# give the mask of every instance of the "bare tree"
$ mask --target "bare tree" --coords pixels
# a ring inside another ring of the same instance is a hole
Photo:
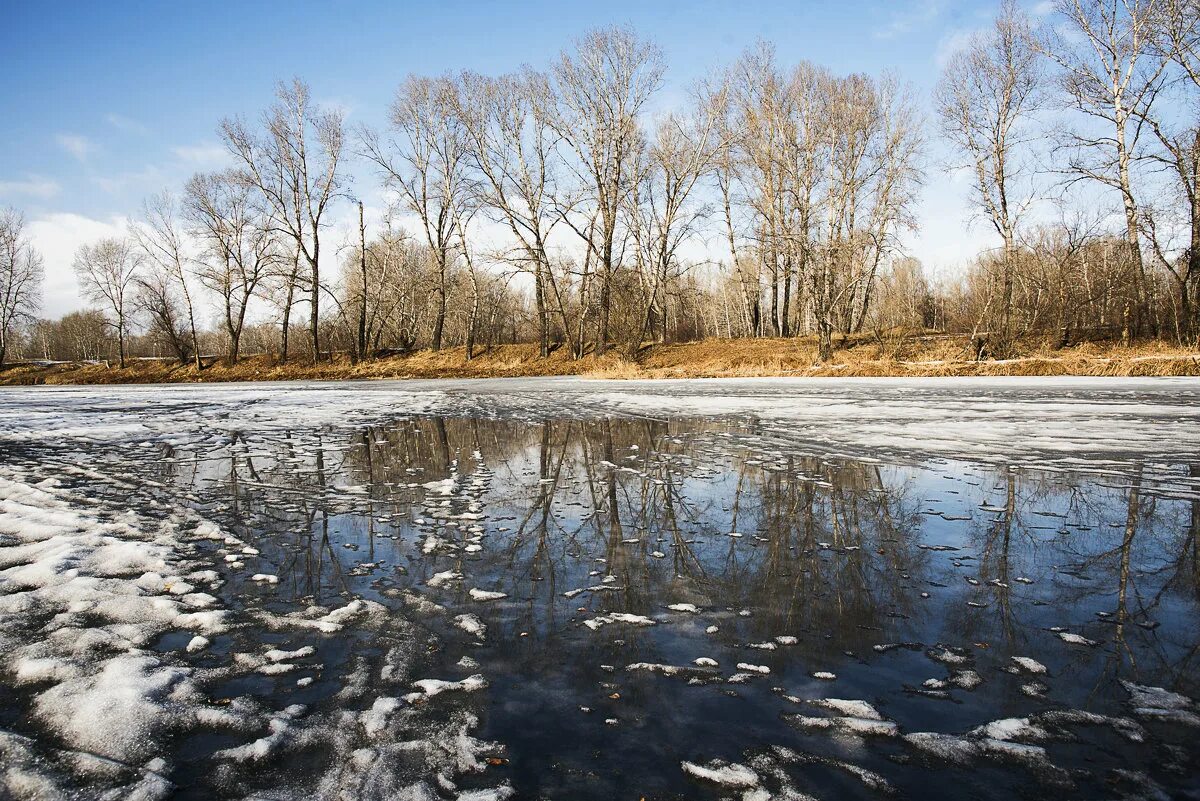
[[[180,304],[178,283],[167,270],[160,269],[142,270],[133,281],[130,306],[135,316],[145,321],[147,333],[156,344],[164,343],[181,365],[186,365],[190,359],[196,358],[196,343],[189,333]]]
[[[744,130],[740,117],[740,107],[731,101],[730,76],[726,76],[715,89],[710,86],[707,90],[709,96],[722,99],[717,105],[718,142],[712,171],[719,194],[724,232],[730,258],[729,270],[732,275],[742,302],[740,309],[744,336],[755,337],[763,335],[761,319],[761,277],[757,269],[751,271],[745,268],[749,259],[743,257],[738,241],[744,239],[739,212],[746,204],[737,193],[743,177],[740,160]]]
[[[25,231],[24,217],[14,209],[0,210],[0,367],[4,366],[12,338],[19,325],[32,320],[40,305],[44,273],[42,256],[32,245]]]
[[[824,144],[817,162],[825,165],[818,207],[824,220],[816,228],[816,239],[806,246],[814,255],[808,271],[809,299],[817,331],[819,358],[824,362],[832,357],[832,334],[840,318],[842,331],[850,332],[860,327],[880,263],[895,247],[894,235],[909,222],[906,212],[914,198],[913,189],[920,177],[915,162],[920,145],[920,135],[911,115],[909,98],[889,78],[878,82],[860,74],[825,80],[816,105],[807,111],[825,124],[817,129],[816,142]]]
[[[124,238],[107,238],[91,244],[82,245],[75,255],[74,266],[84,297],[90,302],[98,305],[109,318],[109,323],[117,333],[119,366],[125,368],[126,352],[126,341],[129,331],[132,294],[131,288],[141,268],[141,257],[133,243]]]
[[[658,343],[666,340],[668,322],[668,290],[673,278],[679,277],[685,269],[679,258],[680,247],[695,231],[708,210],[702,205],[693,201],[693,192],[710,168],[717,151],[714,134],[717,114],[724,99],[701,97],[691,114],[668,114],[657,125],[653,142],[645,153],[646,165],[638,170],[642,179],[630,197],[631,230],[642,269],[644,308],[639,316],[642,322],[630,344],[636,348],[649,332]]]
[[[320,359],[319,320],[321,229],[327,225],[326,212],[337,197],[342,185],[341,162],[345,140],[343,118],[340,112],[322,109],[313,105],[309,87],[297,78],[289,84],[280,84],[277,89],[277,102],[265,113],[262,122],[264,133],[252,131],[242,119],[227,119],[221,123],[220,131],[228,149],[238,161],[243,179],[260,192],[270,213],[274,230],[293,240],[297,255],[307,265],[309,277],[310,331],[314,363]]]
[[[796,246],[808,236],[818,146],[813,143],[811,126],[817,118],[795,102],[814,103],[820,91],[814,83],[820,72],[807,63],[798,66],[790,83],[780,72],[773,44],[761,41],[749,49],[734,64],[727,79],[737,145],[732,152],[734,174],[741,185],[741,199],[747,215],[746,228],[758,266],[757,273],[767,280],[769,332],[775,336],[791,335],[792,299],[798,265],[796,260],[806,255]],[[800,182],[790,187],[784,187],[789,178]]]
[[[515,246],[500,258],[534,277],[534,299],[537,313],[540,356],[549,356],[551,294],[558,296],[546,248],[557,218],[552,202],[555,191],[558,136],[552,127],[555,98],[547,76],[528,69],[519,73],[495,79],[468,72],[460,80],[458,112],[470,141],[467,156],[479,177],[475,184],[483,210],[502,221],[514,238]],[[569,325],[563,320],[564,333],[569,333]],[[560,298],[556,301],[561,315],[563,309]]]
[[[1068,133],[1065,145],[1069,156],[1068,169],[1079,178],[1096,182],[1119,193],[1125,218],[1125,239],[1137,276],[1137,310],[1126,310],[1126,326],[1137,329],[1146,314],[1148,283],[1141,246],[1141,216],[1134,186],[1135,160],[1144,121],[1162,87],[1168,60],[1156,54],[1153,44],[1160,0],[1057,0],[1057,10],[1065,29],[1050,28],[1041,47],[1060,68],[1062,88],[1071,106],[1099,126],[1081,126]]]
[[[562,52],[553,70],[558,100],[554,124],[557,133],[572,150],[575,157],[567,161],[577,180],[576,194],[560,200],[561,216],[582,239],[591,257],[595,257],[600,288],[596,352],[602,354],[608,346],[613,280],[620,259],[617,228],[626,202],[638,181],[639,151],[644,146],[638,120],[648,100],[661,85],[664,69],[661,50],[624,27],[592,30],[577,42],[574,52]]]
[[[990,30],[974,35],[946,64],[936,91],[936,104],[943,132],[965,158],[973,174],[973,202],[1001,238],[1003,245],[999,326],[1005,340],[1011,337],[1014,262],[1018,225],[1035,196],[1030,180],[1031,165],[1024,151],[1033,134],[1029,125],[1043,102],[1041,65],[1028,20],[1014,0],[1004,0]]]
[[[413,348],[418,320],[419,300],[424,291],[425,279],[421,272],[431,261],[422,248],[397,226],[390,215],[384,219],[384,227],[373,240],[366,240],[364,227],[360,241],[360,248],[365,245],[365,254],[356,250],[344,264],[342,306],[360,313],[365,352],[378,351],[383,348],[405,352]]]
[[[290,321],[296,301],[296,292],[302,291],[301,260],[300,248],[292,246],[290,257],[281,260],[279,270],[271,276],[276,279],[270,295],[280,310],[280,362],[288,361]]]
[[[1182,342],[1200,333],[1200,300],[1194,297],[1200,289],[1200,143],[1200,0],[1163,0],[1156,21],[1156,49],[1159,56],[1169,58],[1175,69],[1170,81],[1176,103],[1168,103],[1177,119],[1168,119],[1148,106],[1138,110],[1160,145],[1146,157],[1171,175],[1175,192],[1164,192],[1165,199],[1177,198],[1187,236],[1186,245],[1178,258],[1173,258],[1159,233],[1158,211],[1150,204],[1145,211],[1147,231],[1156,254],[1176,282],[1178,294],[1177,335]]]
[[[232,366],[238,360],[242,333],[250,303],[281,260],[278,245],[267,213],[256,200],[254,190],[233,171],[194,175],[186,185],[184,204],[186,215],[203,248],[196,270],[200,282],[220,298],[222,321],[229,339],[226,361]]]
[[[111,325],[103,313],[94,309],[66,313],[61,320],[54,324],[55,330],[50,333],[51,344],[49,349],[48,358],[60,358],[83,361],[90,360],[99,361],[109,345],[107,339]]]
[[[400,138],[382,142],[374,132],[364,131],[362,138],[365,154],[382,169],[387,186],[397,191],[406,210],[417,217],[435,263],[437,307],[431,343],[433,350],[441,350],[447,309],[449,272],[460,255],[458,229],[460,218],[468,214],[474,193],[467,176],[467,135],[458,115],[457,88],[453,79],[410,76],[397,92],[390,114],[391,129]]]
[[[192,258],[188,252],[184,232],[180,226],[177,214],[177,202],[173,196],[165,192],[144,202],[142,220],[131,226],[131,235],[142,251],[146,271],[166,277],[165,285],[173,285],[183,299],[183,309],[191,342],[191,353],[196,371],[203,369],[196,319],[196,311],[191,284]]]

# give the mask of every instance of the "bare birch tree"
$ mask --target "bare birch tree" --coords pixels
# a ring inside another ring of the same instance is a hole
[[[1153,46],[1155,27],[1161,0],[1058,0],[1056,7],[1065,29],[1050,28],[1041,49],[1059,66],[1061,86],[1070,106],[1092,123],[1068,131],[1063,150],[1068,154],[1068,170],[1079,179],[1092,181],[1117,192],[1121,200],[1125,224],[1125,241],[1137,278],[1137,308],[1125,310],[1126,338],[1139,329],[1146,314],[1148,283],[1141,243],[1141,215],[1135,189],[1135,166],[1143,125],[1162,86],[1168,60],[1157,54]]]
[[[99,306],[109,319],[109,323],[117,333],[119,366],[124,368],[126,360],[126,342],[130,327],[130,318],[133,284],[141,268],[141,257],[133,243],[125,238],[109,238],[79,247],[74,259],[74,267],[85,299]]]
[[[1155,253],[1176,283],[1178,296],[1177,337],[1183,342],[1200,334],[1200,263],[1200,0],[1163,0],[1156,21],[1156,49],[1159,56],[1168,58],[1174,67],[1170,82],[1174,103],[1165,104],[1174,112],[1171,118],[1149,107],[1139,110],[1159,145],[1146,157],[1171,176],[1174,191],[1164,193],[1168,199],[1177,199],[1187,243],[1178,257],[1173,257],[1158,230],[1167,226],[1160,223],[1158,211],[1152,204],[1144,210],[1149,236]]]
[[[467,173],[467,133],[458,115],[457,88],[453,79],[410,76],[398,90],[390,111],[390,128],[397,137],[383,142],[374,132],[364,131],[362,138],[365,154],[383,170],[386,185],[398,193],[405,210],[417,217],[435,266],[437,306],[431,345],[435,351],[442,348],[448,301],[449,274],[460,254],[458,224],[472,202],[473,192]]]
[[[642,265],[644,308],[640,314],[641,324],[630,344],[637,348],[648,332],[656,342],[665,342],[668,322],[668,293],[671,280],[681,275],[684,267],[679,258],[680,247],[697,229],[707,210],[702,204],[693,201],[693,192],[710,168],[717,150],[715,139],[716,116],[723,99],[701,98],[690,114],[668,114],[657,124],[654,140],[646,152],[647,166],[637,171],[643,176],[630,201],[631,228],[637,251],[637,259]]]
[[[557,219],[553,204],[556,183],[557,147],[559,139],[552,126],[554,96],[546,75],[527,69],[519,73],[496,78],[469,73],[460,78],[458,114],[469,137],[468,157],[479,178],[475,183],[484,212],[502,222],[513,236],[514,248],[502,255],[502,260],[533,276],[540,356],[549,356],[551,302],[557,303],[560,314],[564,312],[553,279],[547,247]],[[563,319],[564,333],[569,334],[569,327]]]
[[[195,343],[190,335],[186,321],[186,314],[181,308],[180,294],[178,284],[168,271],[155,267],[140,271],[133,283],[130,305],[134,317],[138,318],[144,332],[154,344],[154,355],[158,356],[157,349],[158,344],[165,344],[180,365],[186,365],[196,354]]]
[[[576,43],[575,50],[562,52],[553,69],[557,100],[554,127],[574,153],[567,162],[577,181],[576,193],[559,201],[562,218],[577,233],[596,262],[599,289],[596,352],[600,355],[608,348],[613,279],[620,261],[618,227],[625,203],[637,182],[638,153],[643,144],[638,122],[648,100],[661,85],[664,69],[661,50],[624,27],[592,30]]]
[[[965,158],[973,177],[972,200],[1002,240],[1000,307],[998,325],[1004,340],[1011,338],[1014,263],[1019,223],[1036,195],[1030,180],[1032,165],[1025,150],[1034,134],[1030,124],[1043,102],[1042,69],[1028,20],[1014,0],[1004,0],[990,29],[972,36],[963,49],[953,55],[944,68],[934,98],[944,134]]]
[[[321,230],[328,225],[326,214],[342,188],[343,176],[341,172],[345,135],[342,113],[334,110],[326,110],[312,104],[310,88],[297,78],[290,83],[280,83],[276,90],[277,102],[262,116],[262,132],[252,130],[243,119],[226,119],[221,123],[220,131],[227,148],[237,160],[243,180],[260,192],[271,217],[273,229],[294,241],[296,255],[307,265],[310,312],[309,324],[314,363],[320,359],[319,329],[321,278]]]
[[[165,192],[146,201],[143,206],[142,219],[130,227],[132,238],[141,249],[146,272],[158,273],[178,291],[182,298],[194,366],[197,371],[203,369],[196,318],[196,305],[193,298],[192,275],[193,258],[188,250],[184,232],[179,222],[177,203],[173,196]]]
[[[40,305],[44,268],[42,256],[32,245],[26,233],[24,217],[14,209],[2,209],[0,213],[0,369],[4,366],[12,338],[20,324],[32,320]]]
[[[219,297],[221,319],[229,340],[226,362],[233,366],[239,358],[241,339],[249,306],[278,265],[281,255],[268,215],[257,201],[254,190],[233,171],[194,175],[185,187],[184,211],[202,248],[196,267],[196,275],[201,284]]]

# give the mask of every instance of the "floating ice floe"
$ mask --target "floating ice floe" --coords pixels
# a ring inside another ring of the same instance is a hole
[[[668,676],[711,677],[715,675],[713,670],[702,667],[680,666],[665,664],[642,662],[626,665],[626,670],[632,672],[648,672]]]
[[[573,598],[584,593],[609,592],[620,590],[624,588],[613,583],[609,583],[580,588],[564,592],[563,596],[567,598]]]
[[[730,763],[714,760],[705,766],[686,761],[681,763],[682,770],[690,776],[733,789],[746,789],[757,787],[760,782],[758,775],[748,767],[735,763]]]
[[[1017,656],[1013,656],[1011,659],[1019,669],[1029,673],[1039,675],[1047,673],[1047,668],[1041,663],[1029,657]]]
[[[378,697],[373,703],[372,707],[368,710],[359,714],[359,721],[368,736],[376,735],[386,728],[391,716],[403,704],[400,699],[393,697]]]
[[[442,572],[436,573],[426,581],[426,585],[433,588],[441,587],[454,582],[462,581],[464,578],[463,574],[454,570],[448,570]]]
[[[796,714],[785,714],[784,719],[799,728],[810,730],[830,729],[851,734],[877,736],[893,737],[899,734],[899,727],[895,722],[881,719],[855,717],[850,715],[829,717],[815,717]]]
[[[487,629],[486,625],[477,616],[470,614],[461,614],[454,617],[454,621],[455,625],[478,639],[484,639]]]
[[[883,716],[870,704],[864,701],[855,699],[822,698],[816,699],[801,699],[788,696],[788,700],[834,711],[844,716],[866,720],[883,721]]]
[[[1172,692],[1162,688],[1139,685],[1122,679],[1121,684],[1130,695],[1129,702],[1134,714],[1144,719],[1175,723],[1191,727],[1200,727],[1200,714],[1197,714],[1197,706],[1195,701],[1181,694]]]
[[[122,655],[107,660],[97,674],[66,680],[37,695],[33,707],[33,715],[50,728],[70,747],[128,763],[140,763],[155,753],[161,736],[190,725],[198,691],[190,681],[190,670],[163,665],[152,656]]]
[[[1099,644],[1095,641],[1074,633],[1063,631],[1057,632],[1057,634],[1060,639],[1068,644],[1093,647]]]
[[[292,614],[267,620],[277,626],[292,626],[313,628],[327,634],[340,631],[350,622],[361,622],[363,618],[378,616],[386,616],[388,610],[379,603],[363,599],[354,599],[342,607],[329,611],[322,607],[311,607],[303,612]]]
[[[1033,723],[1030,719],[1026,718],[1006,718],[993,721],[978,727],[969,733],[977,739],[984,738],[1005,741],[1041,741],[1050,739],[1051,735],[1043,728]]]
[[[616,612],[602,615],[583,621],[583,625],[587,626],[589,629],[596,630],[605,625],[616,623],[622,623],[637,626],[648,626],[655,625],[655,621],[645,616],[628,613]]]
[[[926,655],[933,660],[945,664],[954,666],[965,665],[970,661],[970,657],[961,649],[953,649],[945,647],[931,649],[926,651]]]
[[[689,603],[677,603],[668,605],[667,608],[673,611],[687,613],[698,614],[700,610],[696,605]]]
[[[413,686],[419,691],[403,696],[403,700],[412,703],[424,699],[431,698],[446,692],[474,692],[488,687],[488,681],[480,674],[476,674],[460,681],[450,681],[435,679],[424,679],[413,682]]]
[[[264,655],[270,662],[282,662],[287,660],[303,658],[311,655],[316,652],[314,646],[304,646],[300,648],[290,651],[279,649],[270,649]]]
[[[983,681],[979,674],[973,670],[965,669],[956,671],[950,676],[949,683],[962,689],[972,690],[978,687]]]

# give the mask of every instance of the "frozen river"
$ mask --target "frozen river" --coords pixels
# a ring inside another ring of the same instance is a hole
[[[1200,775],[1200,379],[1029,379],[592,381],[568,378],[519,380],[0,389],[0,798],[223,799],[807,799],[1081,797],[1196,797]]]

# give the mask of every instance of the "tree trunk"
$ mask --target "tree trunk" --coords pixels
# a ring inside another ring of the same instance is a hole
[[[434,351],[440,351],[442,347],[444,325],[447,307],[446,278],[446,265],[444,253],[438,253],[438,260],[439,273],[437,290],[438,296],[438,308],[434,323],[431,346]]]
[[[1013,280],[1015,247],[1011,233],[1006,232],[1003,245],[1001,330],[1006,349],[1013,335],[1012,324],[1012,308]]]
[[[288,358],[289,330],[290,324],[290,316],[294,299],[295,282],[294,277],[289,280],[287,294],[282,312],[281,343],[280,362],[286,362]]]
[[[192,344],[193,349],[194,365],[198,373],[202,370],[203,366],[198,339],[198,335],[194,319],[194,314],[192,310],[190,298],[188,298],[189,316],[189,321]]]
[[[119,367],[123,369],[125,366],[125,325],[123,314],[118,314],[118,337],[119,359]]]
[[[466,336],[466,358],[468,362],[473,359],[479,304],[479,295],[477,286],[473,286],[473,296],[471,309],[469,315]],[[476,280],[474,275],[472,275],[472,283],[475,284]]]
[[[321,356],[319,341],[319,267],[317,246],[314,246],[313,256],[310,261],[312,282],[310,297],[310,335],[313,349],[312,360],[313,365],[319,363]]]
[[[1126,148],[1124,118],[1118,118],[1116,138],[1118,172],[1126,224],[1125,237],[1131,261],[1135,269],[1134,277],[1136,288],[1135,299],[1137,306],[1132,316],[1131,325],[1131,337],[1140,332],[1146,310],[1146,300],[1147,282],[1140,244],[1138,214],[1136,203],[1132,191],[1130,168],[1131,157]]]
[[[366,329],[367,313],[367,269],[365,235],[364,210],[363,202],[358,202],[360,238],[360,273],[362,282],[357,337],[358,355],[360,359],[366,358],[367,346],[367,333]]]
[[[790,258],[784,261],[783,295],[781,313],[781,336],[786,337],[791,335],[790,317],[792,274]]]
[[[833,326],[829,320],[823,318],[818,321],[818,357],[821,362],[827,362],[831,360],[833,355],[832,338],[832,332]]]
[[[600,303],[600,313],[597,333],[596,356],[603,356],[608,347],[610,316],[612,269],[612,259],[613,255],[611,237],[606,237],[603,262],[601,266],[603,273],[601,282]]]
[[[549,356],[549,317],[546,305],[545,268],[540,256],[535,263],[535,300],[538,317],[539,333],[539,354],[543,359]]]
[[[770,267],[771,275],[771,308],[772,334],[777,337],[781,335],[781,329],[779,315],[779,278],[778,263],[772,255]]]
[[[1191,195],[1191,232],[1187,266],[1182,289],[1182,295],[1184,302],[1185,323],[1187,327],[1185,335],[1191,343],[1194,337],[1200,337],[1200,309],[1193,313],[1189,293],[1194,283],[1200,280],[1200,127],[1195,133],[1192,168],[1193,184]]]

